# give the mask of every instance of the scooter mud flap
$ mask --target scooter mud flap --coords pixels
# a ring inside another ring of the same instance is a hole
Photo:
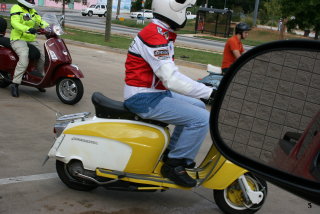
[[[224,164],[221,167],[215,174],[201,185],[207,188],[212,189],[222,190],[226,188],[242,175],[248,172],[248,171],[238,166],[227,160],[226,160]]]

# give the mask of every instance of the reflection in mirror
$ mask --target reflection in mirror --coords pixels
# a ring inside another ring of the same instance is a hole
[[[219,133],[226,144],[242,155],[278,169],[315,181],[320,181],[320,58],[320,52],[304,50],[274,50],[254,57],[238,69],[226,92],[219,114]]]

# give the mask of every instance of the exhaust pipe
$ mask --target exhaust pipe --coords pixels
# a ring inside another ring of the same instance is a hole
[[[101,182],[93,178],[82,174],[78,172],[76,172],[75,171],[74,176],[90,181],[95,183],[99,185],[105,185],[119,181],[119,179],[117,179],[105,182]]]

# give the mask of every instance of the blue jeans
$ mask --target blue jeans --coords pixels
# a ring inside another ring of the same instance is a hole
[[[151,105],[147,108],[148,112],[134,112],[143,118],[155,120],[175,125],[175,128],[170,140],[170,143],[168,148],[170,151],[168,155],[169,158],[175,158],[179,159],[186,158],[189,164],[195,158],[208,132],[209,126],[209,112],[207,111],[203,102],[197,99],[178,94],[170,91],[166,96],[161,96],[161,100],[157,100],[157,105],[153,105],[152,102],[144,102],[144,105]],[[141,102],[141,97],[143,100],[143,94],[137,94],[127,100],[128,101],[126,107],[131,110],[130,106],[134,106],[134,101]],[[150,93],[144,94],[150,99]],[[157,93],[151,93],[158,97]],[[135,96],[140,97],[136,100]]]

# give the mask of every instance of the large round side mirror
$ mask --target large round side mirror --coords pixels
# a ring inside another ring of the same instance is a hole
[[[320,200],[320,42],[307,40],[289,40],[265,44],[252,49],[243,55],[230,69],[221,82],[214,100],[211,113],[211,135],[218,148],[223,155],[236,164],[259,174],[269,181],[309,200],[319,204]]]

